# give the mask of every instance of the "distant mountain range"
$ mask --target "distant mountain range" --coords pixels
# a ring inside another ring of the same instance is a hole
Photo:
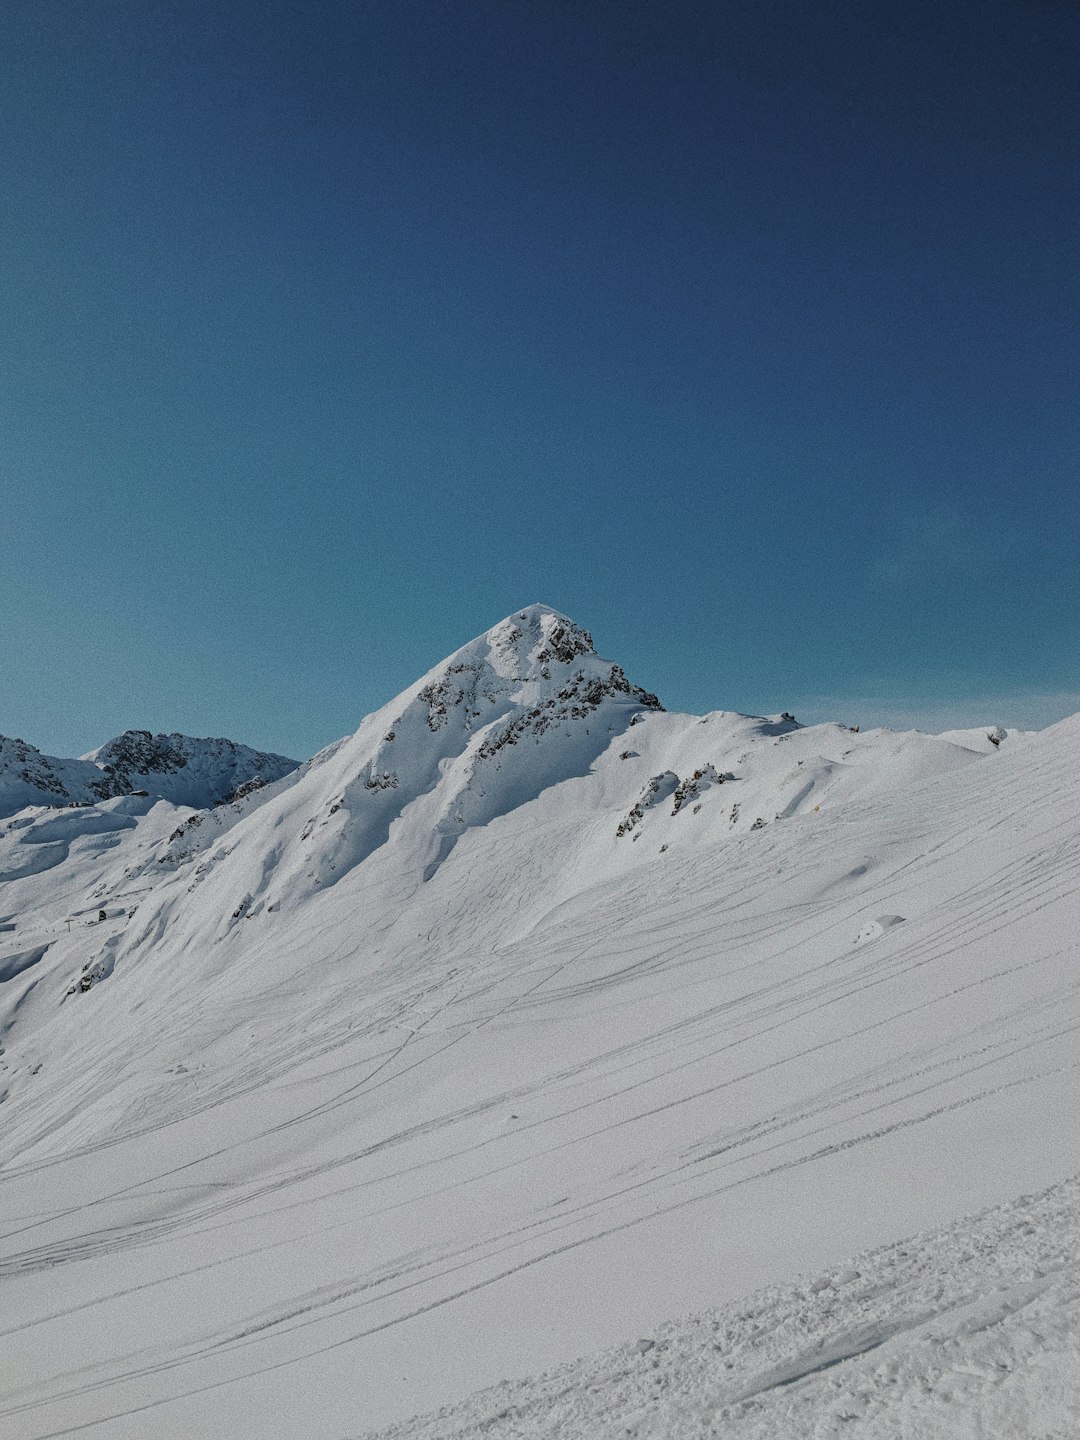
[[[29,806],[84,805],[142,790],[181,805],[212,807],[231,797],[238,789],[255,781],[267,784],[293,771],[300,763],[282,756],[260,752],[227,739],[195,738],[180,734],[155,734],[140,730],[129,730],[81,759],[63,759],[46,755],[22,740],[0,736],[0,818]]]

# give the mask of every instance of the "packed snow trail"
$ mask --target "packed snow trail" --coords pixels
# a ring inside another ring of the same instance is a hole
[[[790,717],[666,715],[563,616],[535,606],[473,641],[307,766],[225,807],[199,812],[132,795],[69,814],[101,815],[53,868],[3,885],[0,987],[0,1201],[1,1427],[24,1440],[54,1435],[283,1437],[355,1433],[653,1328],[667,1317],[730,1299],[1074,1174],[1080,1150],[1076,1089],[1080,1059],[1080,721],[975,749],[951,739],[797,725]],[[0,870],[51,831],[57,811],[26,810],[0,836]]]

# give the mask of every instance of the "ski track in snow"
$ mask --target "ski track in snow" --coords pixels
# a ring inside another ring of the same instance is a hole
[[[1073,722],[983,757],[944,742],[911,740],[724,717],[649,716],[635,727],[620,681],[575,723],[598,730],[566,762],[567,779],[533,798],[463,830],[432,872],[429,818],[454,812],[439,786],[488,784],[478,756],[494,730],[440,721],[421,683],[295,776],[193,829],[191,858],[174,859],[176,808],[152,803],[100,853],[89,818],[52,875],[10,883],[18,934],[0,936],[0,1034],[8,1031],[0,1107],[0,1433],[33,1440],[62,1435],[349,1435],[649,1327],[653,1349],[622,1348],[483,1395],[393,1435],[832,1435],[1013,1434],[1020,1415],[1064,1436],[1077,1392],[1075,1268],[1075,1184],[854,1263],[865,1284],[840,1280],[842,1256],[1073,1174],[1080,1145],[1075,1099],[1080,1061],[1080,793]],[[340,797],[359,760],[434,736],[447,754],[368,851],[360,808],[341,823]],[[651,774],[689,774],[688,761],[744,776],[702,792],[700,812],[657,805],[619,839],[615,828]],[[505,679],[484,681],[468,646],[457,669],[506,716]],[[63,993],[80,966],[106,954],[116,970],[84,995]],[[493,663],[519,678],[530,629],[524,641],[492,641]],[[868,759],[832,759],[811,784],[801,772],[829,744]],[[657,1323],[718,1297],[726,1304],[693,1322]],[[813,1286],[758,1287],[830,1263]],[[20,818],[0,859],[32,839]],[[751,832],[758,809],[785,816]],[[594,660],[575,649],[564,673]]]
[[[379,1440],[523,1440],[677,1436],[685,1440],[727,1435],[742,1440],[851,1434],[869,1437],[1036,1437],[1065,1440],[1080,1427],[1080,1267],[1075,1248],[1080,1226],[1080,1180],[1022,1199],[934,1233],[861,1255],[846,1266],[657,1328],[649,1337],[525,1380],[504,1383],[455,1407],[379,1432]]]

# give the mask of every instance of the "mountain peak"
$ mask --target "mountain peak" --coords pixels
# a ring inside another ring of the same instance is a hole
[[[498,675],[508,678],[551,678],[551,665],[571,665],[579,656],[597,657],[590,633],[568,617],[545,605],[535,604],[513,613],[486,632],[481,641],[488,651],[486,658]]]
[[[568,616],[545,604],[534,603],[510,614],[488,633],[516,628],[528,634],[539,634],[546,638],[554,638],[557,645],[560,632],[577,638],[581,643],[580,653],[594,652],[591,634]]]
[[[544,604],[534,604],[515,611],[435,666],[417,685],[393,703],[394,707],[419,700],[428,706],[428,728],[440,730],[453,710],[459,710],[467,732],[495,720],[500,713],[525,712],[536,706],[561,711],[582,700],[590,710],[606,695],[618,694],[624,703],[662,709],[656,696],[629,684],[621,667],[597,655],[590,632],[565,615]]]
[[[533,800],[546,789],[586,774],[642,712],[662,710],[658,697],[631,683],[620,666],[597,655],[590,634],[568,617],[542,604],[517,610],[449,656],[380,710],[365,718],[354,735],[320,753],[295,789],[281,796],[276,818],[302,810],[304,822],[277,846],[272,862],[246,884],[250,905],[265,904],[264,892],[273,886],[276,905],[334,885],[383,847],[402,859],[403,872],[432,878],[464,835]]]

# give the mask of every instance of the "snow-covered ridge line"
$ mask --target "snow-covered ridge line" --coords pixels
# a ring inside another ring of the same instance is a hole
[[[177,733],[155,735],[148,731],[129,730],[81,758],[70,759],[48,756],[23,740],[0,736],[0,818],[32,805],[53,807],[90,804],[140,791],[184,805],[207,808],[232,798],[241,787],[272,783],[295,770],[300,762],[276,754],[261,752],[225,738],[196,738]]]

